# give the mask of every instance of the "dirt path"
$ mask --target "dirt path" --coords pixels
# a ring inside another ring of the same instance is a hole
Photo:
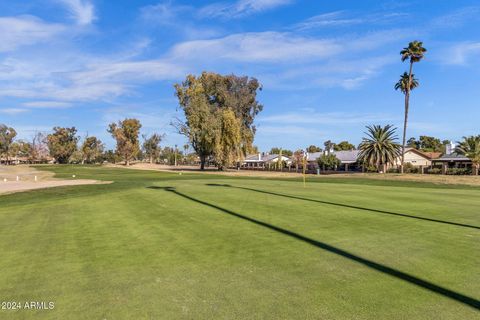
[[[24,191],[54,187],[63,186],[82,185],[104,183],[103,181],[85,179],[69,180],[65,180],[53,178],[54,174],[52,172],[44,171],[40,171],[28,166],[18,165],[20,166],[0,166],[0,194],[6,194]]]

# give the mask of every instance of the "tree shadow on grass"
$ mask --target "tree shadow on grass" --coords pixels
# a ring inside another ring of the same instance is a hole
[[[286,229],[258,220],[252,218],[221,207],[190,196],[184,193],[178,191],[173,187],[164,187],[150,186],[146,188],[157,190],[163,190],[174,193],[179,196],[192,201],[217,210],[227,214],[269,229],[316,247],[351,260],[380,272],[405,281],[461,303],[469,306],[480,311],[480,301],[476,299],[434,284],[398,270],[389,267],[361,257],[323,242],[318,241]]]
[[[433,222],[475,229],[480,230],[480,227],[472,225],[458,223],[441,220],[422,217],[400,213],[368,208],[338,203],[320,200],[305,198],[297,196],[289,195],[262,190],[244,187],[234,186],[227,184],[205,184],[208,186],[233,188],[240,189],[262,193],[272,195],[306,201],[313,202],[335,206],[337,206],[359,210],[391,215]]]

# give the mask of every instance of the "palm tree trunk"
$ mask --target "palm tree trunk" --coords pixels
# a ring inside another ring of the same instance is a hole
[[[404,123],[403,134],[402,145],[401,166],[401,172],[403,175],[404,171],[404,163],[406,144],[406,135],[408,119],[410,90],[412,79],[413,66],[413,62],[411,60],[410,64],[409,77],[409,81],[406,89],[405,96],[405,108]]]

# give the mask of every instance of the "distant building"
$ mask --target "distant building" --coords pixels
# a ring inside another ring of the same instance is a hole
[[[433,160],[440,157],[442,153],[431,152],[429,153],[420,151],[413,148],[406,148],[405,153],[405,163],[408,163],[416,167],[427,167],[432,166]],[[361,150],[337,151],[332,151],[329,152],[335,155],[340,160],[341,164],[338,170],[345,171],[361,171],[361,163],[358,162],[358,157]],[[324,152],[318,152],[314,153],[309,153],[308,156],[309,169],[315,170],[319,167],[317,161]],[[395,167],[399,166],[401,162],[401,158],[399,157],[388,167]]]
[[[341,164],[339,169],[343,171],[355,171],[359,170],[358,159],[359,150],[337,151],[331,150],[329,153],[334,155],[340,160]],[[318,159],[324,154],[328,154],[325,152],[316,152],[314,153],[308,153],[307,158],[308,164],[310,170],[316,170],[318,167]]]
[[[437,158],[441,156],[441,153],[437,153],[433,152],[428,153],[418,150],[414,148],[405,148],[404,164],[410,164],[416,167],[428,167],[432,166],[432,161]],[[401,156],[395,160],[394,166],[400,166],[401,162]]]
[[[280,160],[280,155],[276,154],[267,154],[257,153],[259,154],[249,155],[241,162],[241,167],[246,168],[266,168],[275,164]],[[282,155],[281,159],[288,167],[292,162],[292,158]]]
[[[438,158],[433,161],[434,165],[442,165],[442,172],[445,174],[449,168],[468,168],[472,167],[472,161],[465,156],[455,152],[456,147],[454,143],[451,143],[446,146],[446,153],[442,156]]]

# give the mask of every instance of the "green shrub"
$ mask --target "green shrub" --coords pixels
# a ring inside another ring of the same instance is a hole
[[[427,169],[425,172],[425,173],[430,174],[440,174],[442,173],[442,169],[440,168],[429,168],[431,169]]]
[[[471,174],[471,170],[467,168],[448,168],[446,173],[448,174],[446,175],[469,175]]]
[[[420,168],[419,168],[415,166],[411,163],[405,163],[404,168],[404,173],[420,173]]]
[[[325,170],[336,170],[336,169],[341,163],[341,161],[333,154],[325,154],[321,156],[320,156],[318,160],[318,163],[319,167]]]

